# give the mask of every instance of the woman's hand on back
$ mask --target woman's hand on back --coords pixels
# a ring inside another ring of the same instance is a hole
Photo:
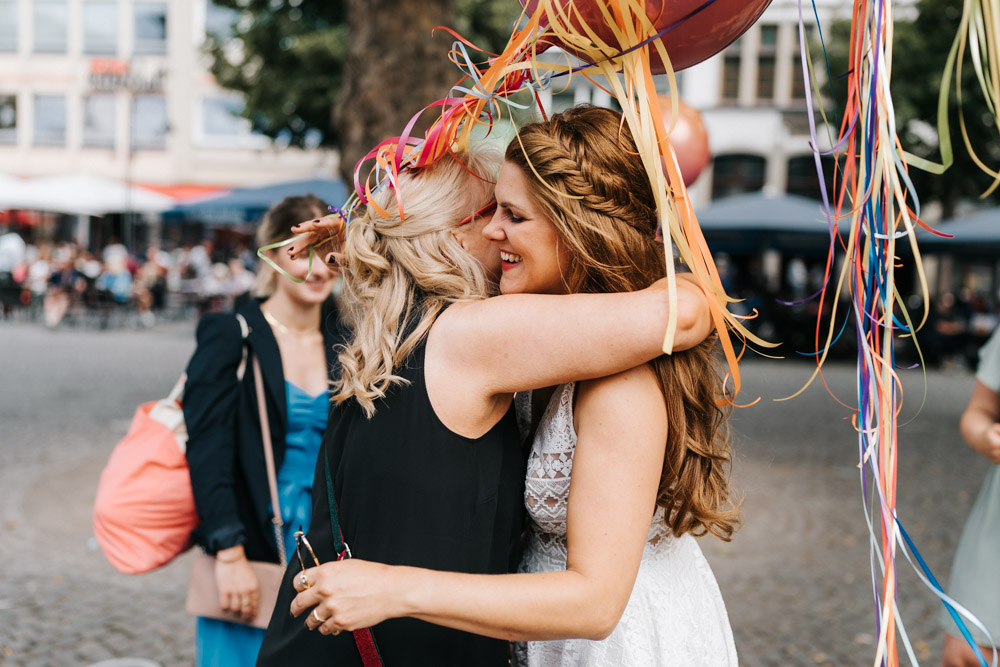
[[[242,545],[219,551],[216,556],[215,572],[219,598],[221,608],[238,614],[245,620],[251,620],[257,615],[260,601],[259,582],[246,557]]]

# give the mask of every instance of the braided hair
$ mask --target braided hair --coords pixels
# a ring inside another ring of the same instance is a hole
[[[568,292],[623,292],[645,288],[666,275],[663,243],[655,239],[657,220],[655,199],[633,137],[617,111],[583,104],[552,116],[546,121],[525,126],[507,148],[505,159],[522,170],[534,205],[554,225],[571,258],[563,279]],[[689,350],[662,355],[652,362],[667,407],[668,437],[656,504],[663,506],[667,523],[675,535],[712,533],[728,542],[739,521],[738,510],[731,504],[728,474],[730,460],[729,411],[719,406],[723,385],[719,372],[714,336]]]

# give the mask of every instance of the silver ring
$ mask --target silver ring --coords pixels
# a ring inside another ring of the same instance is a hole
[[[303,588],[309,588],[310,586],[307,575],[303,571],[299,576],[299,582]]]
[[[311,615],[312,615],[314,619],[320,623],[322,625],[325,621],[327,619],[322,619],[318,616],[316,607],[314,608]]]
[[[245,608],[250,606],[250,600],[245,598],[241,600],[241,606]]]

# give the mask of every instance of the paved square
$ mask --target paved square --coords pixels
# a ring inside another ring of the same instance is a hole
[[[114,443],[124,434],[136,404],[165,395],[182,370],[194,346],[193,324],[166,324],[147,331],[48,330],[23,323],[0,323],[0,594],[0,665],[78,666],[126,655],[170,666],[193,663],[194,621],[182,611],[190,554],[148,576],[117,574],[96,548],[89,519],[98,476]],[[742,665],[870,665],[875,655],[875,611],[872,599],[867,535],[860,497],[857,439],[850,422],[850,410],[835,403],[818,380],[803,395],[784,403],[771,400],[794,393],[812,373],[809,362],[753,359],[744,364],[744,399],[763,398],[756,406],[738,410],[732,421],[736,439],[735,485],[744,495],[744,525],[729,545],[709,537],[700,541],[715,571],[729,609]],[[954,545],[989,464],[964,445],[957,432],[958,418],[972,390],[972,373],[930,371],[923,409],[923,375],[918,371],[904,371],[904,407],[899,434],[899,516],[938,578],[946,581]],[[940,606],[900,558],[900,610],[920,662],[936,665],[942,639],[936,623]],[[831,363],[825,374],[841,401],[854,404],[854,367]]]

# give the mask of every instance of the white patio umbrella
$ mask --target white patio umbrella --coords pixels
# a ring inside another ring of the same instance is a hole
[[[118,180],[83,173],[37,178],[13,184],[13,188],[0,182],[0,209],[23,209],[89,215],[101,215],[128,211],[156,213],[171,209],[176,201],[171,197],[135,186],[129,186]]]
[[[2,203],[9,195],[24,184],[24,180],[4,173],[0,173],[0,210],[4,210],[4,207]]]
[[[11,272],[17,264],[24,260],[26,249],[26,245],[21,236],[16,233],[11,232],[6,234],[0,235],[0,272]]]

